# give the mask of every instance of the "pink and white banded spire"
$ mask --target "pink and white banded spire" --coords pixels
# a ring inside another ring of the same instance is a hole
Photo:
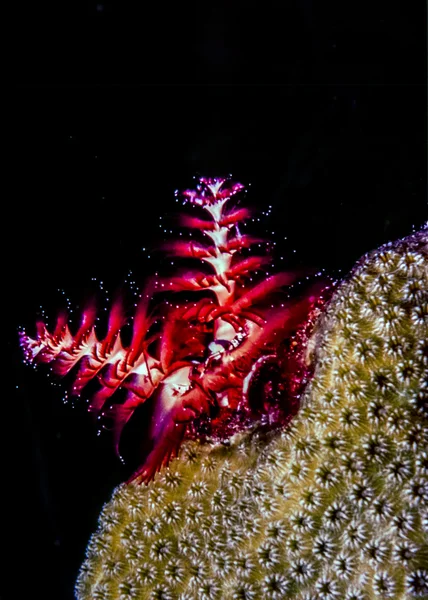
[[[77,367],[70,393],[78,397],[91,380],[98,380],[98,389],[91,397],[89,409],[100,417],[112,418],[114,443],[118,454],[121,433],[137,407],[153,398],[153,409],[145,434],[148,448],[141,466],[131,478],[147,482],[176,455],[189,427],[202,417],[209,417],[214,407],[217,411],[251,411],[247,401],[248,392],[260,366],[274,356],[282,343],[307,321],[320,290],[319,285],[302,299],[283,302],[278,307],[271,303],[272,295],[296,281],[296,273],[281,273],[266,277],[257,283],[252,283],[253,275],[271,260],[266,254],[257,256],[249,253],[262,240],[241,233],[239,226],[251,215],[246,208],[228,207],[232,199],[245,188],[242,184],[232,182],[230,178],[200,178],[196,189],[183,191],[184,202],[204,211],[200,217],[182,215],[181,225],[208,238],[208,242],[176,241],[165,245],[166,251],[177,257],[192,259],[209,266],[196,271],[186,271],[181,275],[149,282],[140,297],[133,320],[132,342],[127,346],[122,342],[121,331],[127,321],[121,301],[114,302],[110,311],[106,337],[98,339],[95,308],[89,305],[83,312],[80,326],[74,334],[69,329],[67,314],[61,313],[52,332],[39,320],[35,339],[22,332],[19,339],[28,363],[51,363],[54,372],[62,377]],[[114,393],[122,387],[128,392],[123,403],[114,402]],[[167,290],[175,302],[157,302],[158,292]]]

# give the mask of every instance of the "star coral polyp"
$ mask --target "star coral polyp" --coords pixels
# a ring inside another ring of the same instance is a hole
[[[133,334],[129,346],[124,345],[120,331],[126,322],[124,310],[119,300],[111,306],[106,337],[101,340],[95,327],[96,311],[90,306],[83,312],[80,328],[72,335],[65,314],[59,315],[54,331],[49,331],[43,322],[37,322],[37,335],[35,339],[21,332],[21,345],[29,363],[51,363],[56,374],[63,376],[78,367],[70,393],[78,397],[90,381],[97,378],[99,386],[89,403],[90,410],[102,418],[112,418],[114,443],[118,454],[121,433],[137,408],[152,398],[153,408],[148,424],[147,451],[141,466],[131,478],[147,482],[176,455],[185,436],[199,437],[203,431],[220,438],[229,436],[270,411],[270,423],[284,422],[296,409],[300,393],[310,374],[302,359],[306,336],[322,286],[312,287],[306,295],[291,301],[275,301],[282,288],[293,284],[297,277],[296,273],[279,273],[268,276],[262,269],[272,260],[266,253],[252,254],[253,249],[264,245],[261,240],[242,233],[240,228],[250,215],[248,209],[229,205],[243,189],[242,184],[221,178],[215,179],[201,178],[196,189],[183,192],[184,203],[203,212],[203,218],[186,215],[181,218],[182,226],[207,238],[209,242],[177,241],[166,245],[166,251],[177,257],[197,260],[204,265],[197,271],[187,271],[180,276],[150,281],[141,295],[133,320]],[[260,383],[260,372],[271,374],[275,364],[281,364],[284,375],[282,383],[268,377],[264,385]],[[114,402],[114,393],[122,387],[128,391],[123,403]],[[170,294],[174,301],[159,301],[160,292]],[[252,283],[253,277],[261,271],[262,280]],[[297,332],[292,345],[284,343]],[[254,390],[258,390],[257,402],[252,399]],[[282,402],[277,403],[282,391]]]

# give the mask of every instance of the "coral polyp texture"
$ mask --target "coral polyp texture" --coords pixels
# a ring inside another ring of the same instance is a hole
[[[43,321],[37,322],[37,335],[34,339],[23,331],[20,335],[26,361],[33,364],[49,363],[56,374],[62,377],[77,369],[69,395],[77,397],[86,392],[88,382],[98,381],[98,388],[90,399],[89,410],[105,422],[112,421],[113,441],[118,454],[122,432],[138,407],[151,401],[145,430],[141,432],[143,451],[142,463],[132,477],[146,483],[176,455],[184,437],[226,439],[238,431],[262,421],[271,426],[285,423],[297,410],[300,394],[310,375],[310,368],[302,359],[308,332],[323,301],[323,286],[319,283],[311,285],[303,295],[288,298],[283,290],[295,283],[299,273],[279,273],[268,275],[266,269],[271,260],[264,241],[240,232],[251,212],[239,207],[235,197],[242,193],[243,185],[226,178],[213,179],[201,178],[195,190],[186,190],[181,194],[185,203],[203,216],[182,215],[181,225],[189,231],[189,241],[176,241],[165,245],[165,250],[174,257],[203,264],[199,271],[188,270],[169,278],[157,276],[148,282],[142,293],[133,318],[131,343],[125,346],[121,332],[129,320],[119,299],[111,307],[106,335],[102,340],[97,332],[95,307],[89,304],[83,312],[81,323],[73,335],[66,314],[60,314],[53,330],[49,331]],[[272,380],[259,394],[261,372],[270,372]],[[126,389],[125,401],[115,401],[115,392]],[[282,378],[271,374],[282,365]],[[255,255],[254,248],[263,250]]]
[[[78,600],[172,599],[292,599],[355,600],[428,598],[428,484],[427,327],[427,228],[405,239],[385,246],[363,257],[335,292],[313,332],[309,347],[315,358],[315,374],[303,393],[300,411],[287,427],[265,433],[259,429],[236,434],[226,443],[208,444],[195,439],[184,442],[178,457],[147,486],[120,484],[102,511],[96,533],[91,538],[75,589]]]

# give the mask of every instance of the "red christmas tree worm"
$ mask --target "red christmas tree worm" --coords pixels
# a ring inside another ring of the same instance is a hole
[[[182,216],[182,226],[200,232],[208,239],[208,243],[176,241],[165,248],[175,256],[196,260],[207,265],[209,270],[189,271],[181,276],[150,282],[142,293],[134,315],[132,339],[128,347],[123,344],[121,330],[126,322],[121,302],[115,302],[110,311],[106,337],[99,339],[95,325],[96,313],[92,305],[84,310],[79,329],[72,335],[65,314],[60,314],[51,333],[42,322],[38,322],[36,339],[20,331],[20,340],[27,363],[51,363],[55,373],[62,376],[77,368],[71,393],[77,397],[91,380],[98,379],[99,388],[91,398],[89,408],[98,415],[112,417],[115,448],[119,453],[119,442],[124,427],[139,406],[153,397],[154,407],[148,429],[150,448],[141,466],[131,478],[146,482],[176,454],[185,435],[197,435],[200,422],[211,420],[211,433],[217,431],[220,437],[232,432],[230,415],[253,416],[270,410],[266,403],[256,407],[249,402],[249,392],[261,370],[272,360],[283,361],[284,382],[282,389],[295,396],[308,375],[301,359],[307,329],[312,322],[314,305],[320,296],[321,286],[314,287],[304,298],[275,307],[270,298],[296,280],[296,273],[281,273],[268,276],[263,271],[271,258],[250,253],[260,240],[241,233],[240,225],[251,215],[246,208],[225,207],[243,189],[242,185],[223,178],[201,178],[195,190],[183,192],[184,200],[205,212],[205,218]],[[160,291],[175,296],[174,304],[159,301],[151,311],[149,306]],[[115,403],[113,396],[120,387],[128,390],[124,403]],[[300,353],[283,344],[297,331],[290,346],[299,346]],[[263,276],[258,283],[251,283],[254,273],[261,270]],[[187,299],[177,301],[177,292],[187,292]],[[266,386],[261,394],[269,395]]]

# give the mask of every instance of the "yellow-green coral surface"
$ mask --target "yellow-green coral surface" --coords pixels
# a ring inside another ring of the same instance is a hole
[[[179,599],[334,599],[338,600],[428,598],[428,419],[426,377],[427,369],[427,248],[428,232],[426,228],[407,239],[383,247],[363,258],[339,287],[320,322],[316,335],[316,373],[304,396],[301,410],[289,428],[266,437],[253,431],[231,440],[230,445],[212,446],[187,442],[179,457],[149,485],[120,485],[102,511],[97,532],[93,535],[75,587],[78,600]]]

